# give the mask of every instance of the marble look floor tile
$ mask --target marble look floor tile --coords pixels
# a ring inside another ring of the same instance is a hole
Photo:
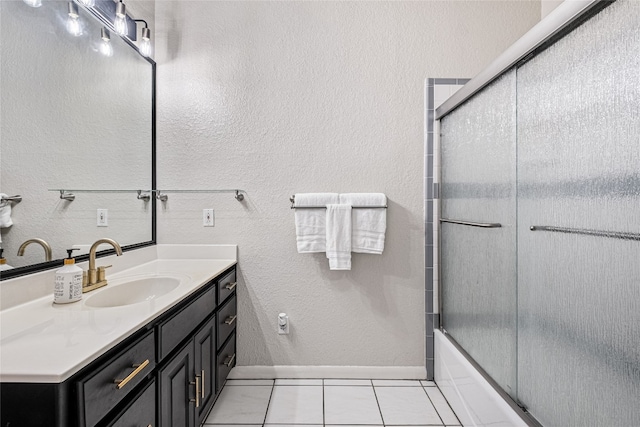
[[[420,382],[423,387],[436,387],[436,383],[432,381],[428,381],[422,380]]]
[[[359,424],[382,425],[382,420],[372,385],[368,387],[358,386],[329,386],[324,388],[324,399],[325,425],[344,425]]]
[[[443,425],[443,424],[435,409],[431,403],[423,387],[376,387],[375,391],[382,414],[385,425]]]
[[[373,380],[373,385],[376,387],[392,387],[396,386],[405,387],[422,387],[420,381],[416,380]]]
[[[319,386],[301,386],[291,385],[284,386],[276,385],[274,387],[266,419],[266,424],[321,424],[324,422],[323,415],[323,387]]]
[[[445,398],[437,387],[427,387],[425,389],[429,397],[435,408],[445,425],[461,425],[458,419],[449,405]]]
[[[230,387],[224,387],[210,414],[205,421],[206,424],[263,424],[273,387],[271,386],[256,386],[250,387],[232,386]]]
[[[262,424],[212,424],[204,422],[203,427],[211,426],[212,427],[258,427],[262,427]]]
[[[323,386],[323,379],[275,379],[275,385],[295,385],[304,386],[302,385],[309,386]]]
[[[353,380],[333,379],[324,379],[324,386],[372,386],[372,380]]]
[[[231,379],[226,381],[225,386],[254,386],[258,385],[265,386],[274,386],[274,380],[267,380],[263,379],[251,380],[239,379],[235,380]]]
[[[272,427],[301,427],[301,425],[297,424],[265,424],[265,426]],[[302,426],[307,427],[323,427],[323,424],[305,424]]]

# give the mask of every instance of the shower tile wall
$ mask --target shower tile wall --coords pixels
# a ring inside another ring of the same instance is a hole
[[[425,87],[425,171],[424,175],[425,185],[425,294],[426,320],[426,364],[428,380],[433,380],[434,374],[434,344],[433,330],[439,327],[438,287],[438,252],[437,248],[438,236],[438,222],[433,219],[438,219],[439,205],[439,188],[438,184],[440,179],[439,148],[439,129],[435,120],[435,110],[445,101],[465,84],[470,79],[448,78],[428,78]]]

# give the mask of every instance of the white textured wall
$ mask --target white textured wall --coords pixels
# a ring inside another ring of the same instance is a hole
[[[425,350],[423,175],[423,87],[425,77],[471,77],[540,19],[540,2],[234,2],[162,1],[156,5],[158,80],[158,184],[160,188],[206,189],[241,188],[248,192],[245,203],[237,203],[231,195],[173,195],[159,213],[159,243],[235,243],[239,245],[239,299],[238,361],[240,365],[313,365],[424,366]],[[288,198],[293,192],[348,192],[385,192],[389,198],[387,244],[383,256],[354,254],[352,272],[330,272],[324,254],[296,254],[294,224]],[[276,335],[276,317],[281,310],[289,314],[293,332],[288,336]],[[202,228],[202,208],[215,208],[216,228]]]

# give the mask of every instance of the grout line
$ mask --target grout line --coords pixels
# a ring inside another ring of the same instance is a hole
[[[387,426],[386,425],[384,421],[384,417],[380,406],[376,391],[376,387],[373,384],[373,380],[369,380],[371,381],[371,385],[373,389],[374,394],[376,401],[380,414],[383,425]]]
[[[275,387],[275,381],[274,379],[274,384],[272,385],[272,389],[270,394],[269,399],[265,413],[264,419],[262,424],[263,426],[266,424],[266,420],[269,410],[271,402]]]
[[[444,426],[445,424],[441,415],[440,415],[438,410],[436,406],[432,400],[431,399],[424,386],[422,386],[423,391],[427,397],[429,401],[434,409],[442,424]]]
[[[459,418],[457,414],[453,409],[448,401],[448,399],[444,395],[440,389],[440,388],[436,382],[436,386],[438,390],[443,397],[445,401],[458,421],[458,425],[462,426],[461,420]]]
[[[322,409],[323,419],[323,426],[327,425],[326,424],[326,416],[325,411],[326,413],[325,402],[325,379],[322,379],[322,403],[323,411]]]

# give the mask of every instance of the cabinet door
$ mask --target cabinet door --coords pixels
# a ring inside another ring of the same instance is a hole
[[[213,402],[215,394],[216,341],[216,316],[214,315],[200,330],[196,335],[194,339],[195,347],[195,375],[199,377],[198,384],[199,388],[198,392],[199,398],[198,406],[196,408],[196,417],[197,425],[201,425],[209,410]]]
[[[160,427],[195,427],[195,419],[194,415],[195,403],[191,401],[192,396],[195,396],[192,382],[194,378],[194,350],[193,341],[190,341],[179,353],[175,355],[163,369],[159,373],[159,386],[160,394],[159,398],[160,414]]]

